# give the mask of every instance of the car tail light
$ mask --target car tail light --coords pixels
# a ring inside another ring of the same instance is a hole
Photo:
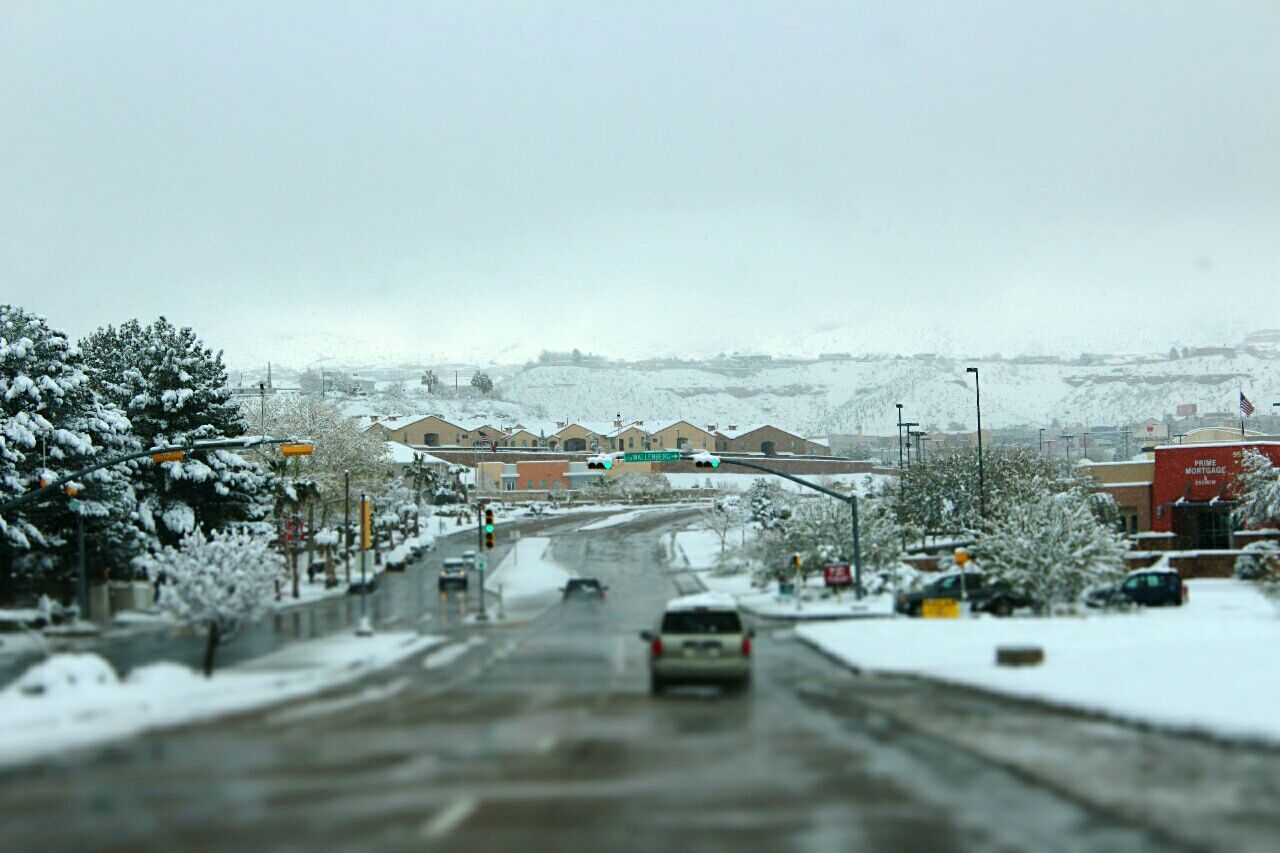
[[[663,644],[660,636],[654,636],[650,645],[651,655],[654,657],[660,657],[663,653]]]
[[[741,652],[744,657],[750,657],[752,650],[752,638],[748,635],[744,635],[741,644]]]

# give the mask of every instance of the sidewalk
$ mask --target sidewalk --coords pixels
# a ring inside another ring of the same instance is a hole
[[[139,667],[121,681],[108,663],[95,654],[59,654],[35,666],[0,693],[0,766],[20,763],[65,750],[89,747],[151,730],[210,720],[219,716],[256,710],[342,686],[444,643],[444,638],[401,632],[362,637],[346,634],[295,644],[239,666],[227,667],[208,678],[176,663],[162,662]]]

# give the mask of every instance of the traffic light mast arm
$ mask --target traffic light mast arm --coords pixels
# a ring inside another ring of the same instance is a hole
[[[751,469],[778,476],[842,501],[849,502],[852,496],[841,493],[796,476],[753,463],[720,456],[719,460],[721,465],[732,465]]]
[[[258,446],[297,443],[297,438],[277,439],[260,436],[251,436],[237,439],[216,439],[196,441],[186,445],[174,445],[160,446],[107,459],[67,475],[45,486],[18,496],[0,505],[0,513],[28,503],[42,501],[62,492],[66,484],[102,469],[138,459],[169,453],[184,453],[219,449],[248,448]]]

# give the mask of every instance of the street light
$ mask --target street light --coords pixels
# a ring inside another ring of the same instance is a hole
[[[899,468],[903,468],[903,441],[902,436],[903,424],[902,415],[903,403],[896,403],[895,405],[897,410],[898,428],[899,460]]]
[[[965,372],[974,374],[975,380],[976,407],[977,413],[977,438],[979,482],[979,502],[980,516],[985,519],[985,493],[984,470],[980,393],[979,371],[977,367],[968,367]]]
[[[906,439],[906,467],[910,467],[910,432],[910,428],[921,425],[917,422],[903,422],[902,425]],[[900,435],[900,444],[901,446],[902,439]]]
[[[924,431],[916,430],[909,431],[909,436],[914,436],[916,441],[917,462],[923,462],[923,446],[922,441],[923,437],[926,433]]]
[[[1088,431],[1081,432],[1082,446],[1081,461],[1088,461],[1087,450],[1088,437],[1092,434]]]

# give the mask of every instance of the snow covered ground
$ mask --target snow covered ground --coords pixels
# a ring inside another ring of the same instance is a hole
[[[801,638],[853,666],[870,670],[921,675],[1129,719],[1223,734],[1280,741],[1280,666],[1273,651],[1280,646],[1280,618],[1274,605],[1248,583],[1232,580],[1191,580],[1189,604],[1182,608],[1144,609],[1129,613],[1099,613],[1080,617],[941,620],[888,619],[801,626],[796,631]],[[997,645],[1034,644],[1045,649],[1044,665],[1012,669],[994,665]]]
[[[540,612],[560,597],[559,591],[571,574],[550,557],[551,541],[548,537],[531,537],[518,540],[499,565],[486,579],[485,587],[490,593],[501,594],[504,608],[509,615],[524,616]]]
[[[350,683],[382,667],[389,666],[442,643],[442,638],[401,632],[362,637],[342,635],[294,645],[240,666],[220,670],[207,679],[183,666],[166,662],[139,667],[121,681],[106,661],[93,654],[58,654],[35,666],[0,693],[0,765],[14,764],[65,750],[95,745],[156,728],[169,727],[274,705]]]

